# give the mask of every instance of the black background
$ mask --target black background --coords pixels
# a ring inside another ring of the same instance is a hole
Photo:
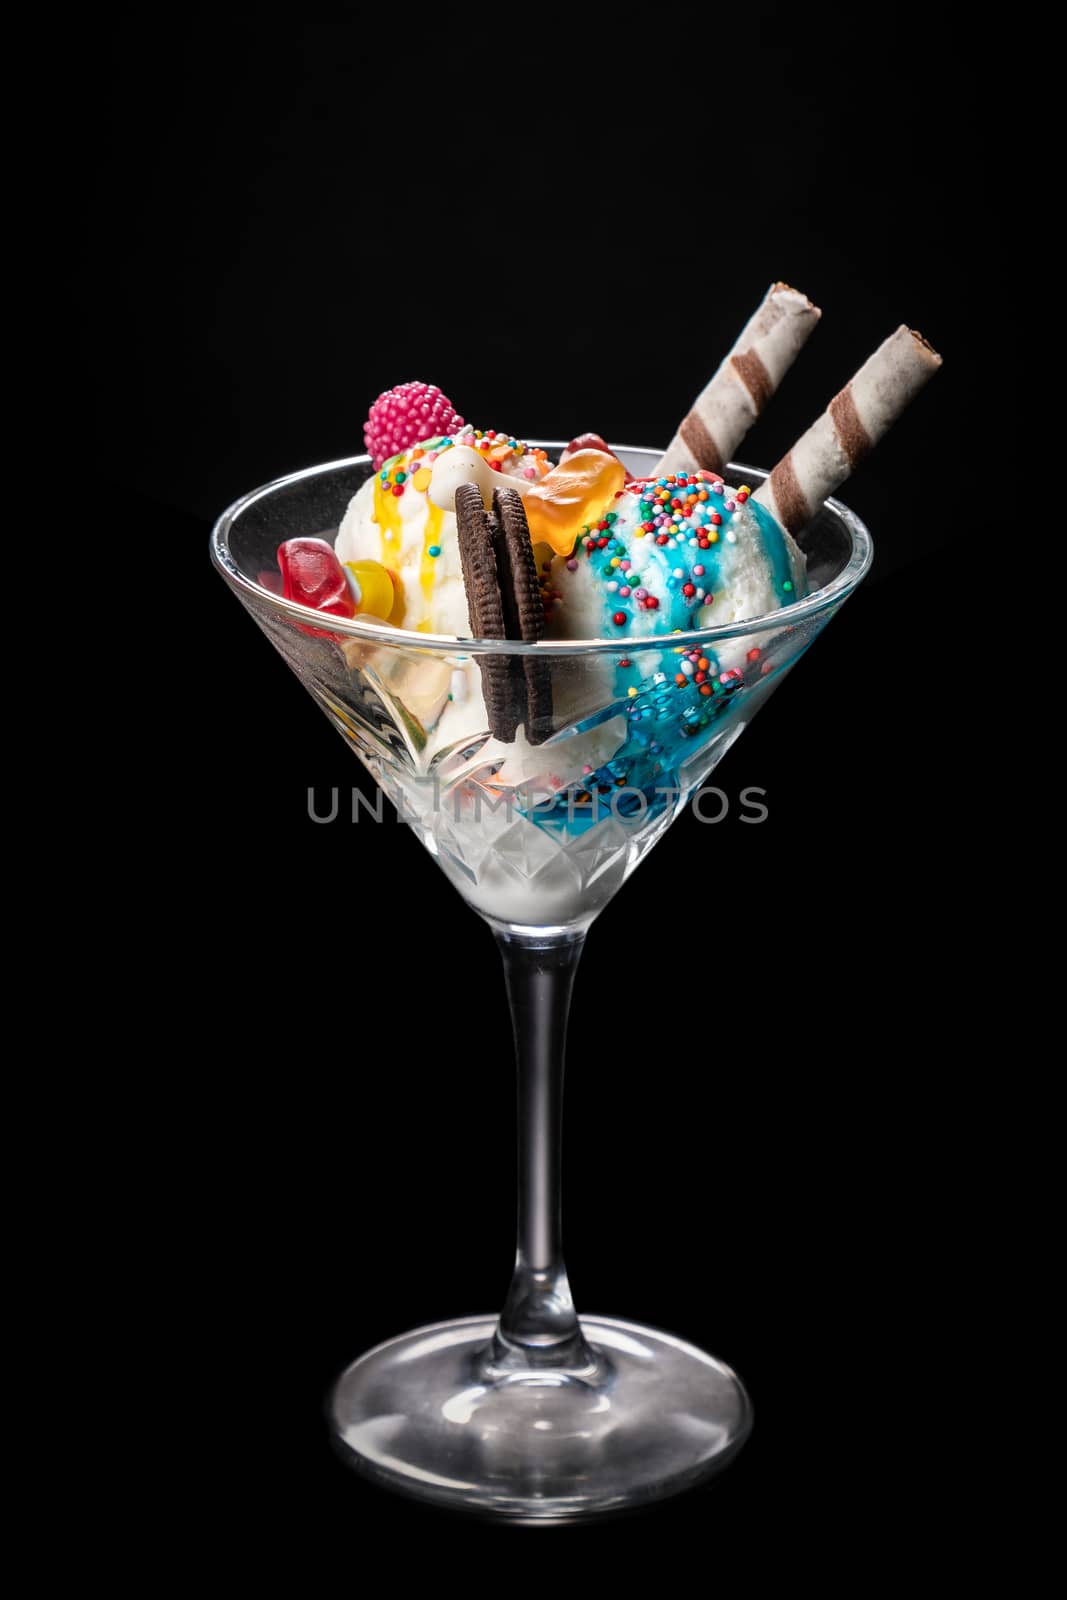
[[[173,634],[149,825],[197,864],[178,891],[199,964],[186,995],[205,1053],[167,1103],[188,1176],[168,1246],[175,1323],[203,1366],[200,1468],[223,1495],[201,1500],[186,1532],[235,1573],[359,1581],[383,1552],[404,1572],[449,1550],[488,1560],[698,1554],[704,1579],[745,1563],[760,1575],[910,1568],[922,1537],[951,1526],[952,1358],[975,1291],[958,1215],[979,1104],[965,1086],[957,976],[971,905],[968,643],[946,619],[961,573],[985,582],[962,484],[988,469],[986,399],[998,265],[987,247],[989,174],[1006,156],[988,109],[988,44],[941,16],[887,12],[846,28],[759,5],[674,24],[459,13],[436,20],[159,17],[85,30],[86,93],[75,154],[93,227],[83,329],[100,491],[174,590]],[[297,467],[361,451],[363,417],[379,390],[413,376],[438,382],[469,420],[539,438],[592,429],[625,442],[662,444],[772,279],[796,283],[823,307],[823,321],[742,454],[769,466],[899,321],[922,329],[946,365],[845,491],[877,541],[874,573],[716,772],[732,810],[717,827],[684,816],[593,929],[575,997],[564,1147],[568,1261],[578,1308],[648,1320],[712,1349],[742,1373],[756,1402],[757,1431],[736,1464],[714,1484],[641,1517],[545,1534],[467,1524],[366,1488],[331,1457],[320,1410],[329,1379],[360,1349],[416,1323],[500,1305],[512,1255],[513,1118],[507,1013],[490,938],[400,825],[312,824],[306,797],[370,782],[207,563],[210,520],[241,491]],[[1015,331],[1003,302],[995,324],[997,372],[1011,373]],[[738,797],[748,784],[766,789],[767,823],[742,824]],[[711,940],[711,963],[690,958],[693,940]]]

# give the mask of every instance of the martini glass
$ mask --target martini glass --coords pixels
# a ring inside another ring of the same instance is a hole
[[[620,1512],[687,1489],[731,1460],[752,1428],[752,1407],[742,1383],[727,1365],[668,1332],[612,1317],[576,1315],[561,1245],[560,1152],[564,1046],[572,985],[587,932],[594,920],[706,779],[743,728],[861,580],[873,556],[869,533],[851,510],[830,499],[799,538],[808,560],[809,595],[781,610],[742,623],[626,644],[610,640],[539,643],[447,638],[313,613],[273,592],[277,545],[296,535],[333,538],[349,501],[374,469],[361,455],[298,472],[255,490],[226,510],[212,532],[212,556],[219,571],[468,903],[491,926],[501,952],[513,1020],[518,1076],[518,1239],[513,1277],[502,1312],[437,1322],[397,1336],[359,1356],[338,1379],[327,1404],[334,1443],[351,1465],[384,1486],[441,1505],[534,1525]],[[500,656],[537,657],[551,670],[553,708],[548,737],[540,745],[501,744],[491,736],[480,691],[480,665]],[[619,457],[639,476],[652,473],[660,452],[617,446]],[[705,693],[676,670],[694,657],[707,661]],[[731,463],[726,481],[762,484],[765,471]]]

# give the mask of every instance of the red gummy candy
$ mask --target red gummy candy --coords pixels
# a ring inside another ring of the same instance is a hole
[[[325,540],[304,537],[287,540],[278,547],[277,558],[281,572],[282,592],[286,599],[334,616],[350,618],[356,614],[355,601],[346,575],[332,547]],[[304,631],[313,636],[333,637],[328,631],[308,627]]]
[[[615,454],[599,434],[588,432],[578,436],[569,443],[564,454],[570,454],[581,449],[596,449],[608,454]]]

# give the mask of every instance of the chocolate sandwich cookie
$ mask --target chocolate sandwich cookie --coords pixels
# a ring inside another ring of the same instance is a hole
[[[480,491],[475,484],[461,484],[456,490],[455,505],[462,569],[473,636],[536,642],[543,634],[544,615],[531,539],[521,496],[509,488],[494,489],[492,511],[485,510]],[[547,661],[524,656],[479,656],[484,697],[494,738],[511,743],[521,722],[530,745],[543,742],[551,732],[551,677]]]
[[[455,507],[462,572],[473,636],[483,638],[507,638],[496,554],[487,515],[478,485],[465,483],[456,487]],[[513,686],[512,657],[488,655],[478,657],[484,698],[492,734],[505,743],[513,742],[519,717]]]
[[[531,538],[522,497],[516,490],[503,487],[494,489],[490,529],[497,557],[507,637],[534,643],[544,633],[544,610]],[[527,655],[511,658],[522,690],[520,701],[525,711],[523,718],[527,741],[533,745],[541,743],[551,734],[552,702],[551,674],[547,660]]]

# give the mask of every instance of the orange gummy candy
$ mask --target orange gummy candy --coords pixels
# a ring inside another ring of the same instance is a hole
[[[532,543],[546,543],[559,555],[569,555],[583,527],[601,518],[625,483],[625,467],[616,457],[595,449],[580,449],[567,459],[566,463],[551,470],[523,496]]]

